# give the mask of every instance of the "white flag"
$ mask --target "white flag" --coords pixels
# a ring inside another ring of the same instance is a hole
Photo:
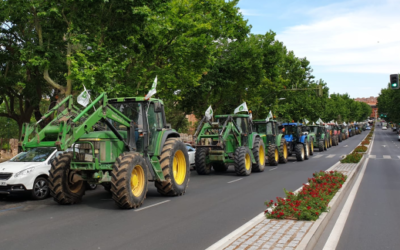
[[[242,104],[234,110],[234,114],[244,111],[248,111],[248,109],[245,101],[243,104]]]
[[[322,124],[324,122],[320,119],[322,118],[319,118],[316,123],[318,125]]]
[[[145,95],[145,100],[149,100],[155,93],[156,95],[157,79],[157,75],[156,77],[151,88],[146,96]]]
[[[304,119],[304,123],[307,125],[309,122],[307,119]]]
[[[266,119],[267,122],[271,119],[273,118],[272,112],[270,111]]]
[[[86,86],[82,86],[84,87],[84,90],[77,98],[77,102],[83,106],[86,107],[88,104],[90,99],[90,95],[86,88],[85,87]]]
[[[211,104],[207,110],[206,109],[205,116],[208,121],[211,120],[211,119],[213,115],[213,111],[211,106]]]

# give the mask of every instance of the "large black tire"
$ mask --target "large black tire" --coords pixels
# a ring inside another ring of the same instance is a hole
[[[312,136],[310,139],[310,149],[309,154],[310,156],[314,154],[314,139]]]
[[[209,153],[209,149],[207,148],[200,147],[196,149],[195,156],[195,166],[196,170],[199,175],[209,175],[211,172],[211,164],[207,164],[207,160]]]
[[[265,146],[261,138],[257,137],[255,140],[254,146],[252,150],[252,152],[256,162],[255,164],[252,164],[252,171],[255,172],[263,172],[265,168]]]
[[[279,150],[279,163],[287,163],[288,159],[288,149],[287,144],[285,138],[282,137],[281,140]]]
[[[159,193],[168,196],[179,196],[184,194],[188,185],[190,178],[190,170],[189,159],[186,147],[184,143],[177,138],[169,138],[164,144],[160,158],[160,162],[164,177],[166,181],[156,181],[155,185]]]
[[[46,199],[49,195],[50,193],[48,181],[46,178],[42,177],[39,177],[35,179],[33,186],[31,195],[32,199],[37,200],[41,200]]]
[[[336,141],[336,136],[332,136],[332,146],[337,146]]]
[[[251,164],[252,166],[251,158],[251,154],[250,149],[244,146],[240,147],[238,147],[235,151],[234,158],[235,162],[234,165],[235,171],[238,176],[247,176],[251,174],[252,169]]]
[[[332,136],[329,136],[328,145],[329,143],[328,147],[331,148],[332,146]]]
[[[223,163],[213,163],[212,166],[215,172],[226,172],[229,166]]]
[[[320,140],[318,143],[319,151],[320,152],[324,151],[324,141]]]
[[[338,136],[339,142],[340,144],[343,140],[342,134],[339,134]]]
[[[295,146],[296,157],[297,161],[304,161],[305,157],[305,153],[303,144],[300,143]]]
[[[60,204],[65,205],[75,204],[80,202],[85,192],[85,188],[84,181],[79,181],[75,183],[70,183],[70,176],[77,172],[70,170],[70,164],[73,154],[72,152],[66,152],[59,155],[55,159],[51,164],[51,168],[49,172],[49,183],[50,193],[53,197],[56,202]]]
[[[113,199],[120,208],[126,209],[137,208],[141,206],[145,200],[148,188],[147,185],[148,181],[147,176],[148,169],[144,158],[138,152],[123,152],[116,160],[112,167],[111,178],[111,191]]]
[[[336,146],[340,145],[339,144],[339,136],[338,135],[335,136],[336,138],[335,137],[336,141]]]
[[[309,152],[310,154],[310,146],[308,141],[306,138],[304,145],[303,144],[305,152],[304,157],[305,160],[308,160],[310,155]]]
[[[270,166],[277,166],[279,162],[279,151],[276,145],[275,144],[271,144],[268,148],[268,162]]]
[[[93,190],[97,189],[97,184],[90,184],[86,182],[85,185],[86,190]]]

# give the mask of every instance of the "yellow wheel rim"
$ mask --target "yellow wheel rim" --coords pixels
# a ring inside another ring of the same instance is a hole
[[[265,153],[263,145],[261,145],[259,149],[259,161],[260,165],[264,165],[265,163]]]
[[[246,170],[250,170],[251,164],[251,158],[249,154],[246,154],[245,159],[245,166]]]
[[[140,197],[142,194],[144,190],[145,184],[145,175],[142,166],[138,165],[137,164],[131,172],[130,185],[132,193],[135,197]]]
[[[327,148],[327,141],[325,141],[325,148]]]
[[[178,150],[175,154],[173,164],[173,173],[175,181],[178,185],[180,185],[184,183],[186,176],[186,160],[184,155],[182,151],[180,150]]]
[[[311,152],[315,151],[314,150],[314,145],[312,140],[311,142]]]
[[[275,161],[278,162],[279,158],[279,153],[277,148],[275,148]]]
[[[330,138],[330,145],[332,145],[332,138]]]
[[[287,146],[288,145],[284,144],[283,151],[284,158],[286,159],[288,154],[287,150]]]

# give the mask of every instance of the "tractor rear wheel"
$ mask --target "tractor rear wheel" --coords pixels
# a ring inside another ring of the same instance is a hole
[[[279,163],[287,163],[288,159],[288,149],[286,141],[284,138],[281,138],[280,146],[279,149],[280,153],[279,158]]]
[[[332,139],[332,146],[336,146],[336,136],[333,136]]]
[[[313,137],[309,138],[311,139],[310,142],[310,155],[313,155],[314,153],[314,138]]]
[[[303,144],[300,143],[295,146],[296,157],[297,161],[303,161],[305,157],[305,152]]]
[[[250,149],[244,146],[240,147],[239,147],[235,150],[234,159],[235,163],[234,164],[236,174],[240,176],[247,176],[251,174],[252,169],[251,165],[252,165]]]
[[[277,166],[279,162],[279,152],[277,146],[275,144],[271,144],[268,148],[268,162],[270,166]]]
[[[342,137],[342,134],[340,134],[338,135],[339,143],[341,143],[343,139]]]
[[[126,209],[137,208],[141,206],[146,198],[146,194],[148,190],[147,185],[148,184],[147,175],[148,169],[144,158],[138,152],[123,152],[116,160],[112,167],[111,178],[111,188],[112,198],[120,208]]]
[[[318,142],[319,152],[325,151],[324,150],[324,141],[320,141]]]
[[[257,137],[255,140],[254,146],[252,150],[253,155],[255,159],[256,163],[252,165],[252,171],[255,172],[263,172],[265,168],[265,146],[262,140],[260,140],[262,139]]]
[[[212,166],[215,172],[226,172],[228,168],[228,165],[227,165],[223,163],[214,163]]]
[[[304,153],[305,151],[304,158],[306,160],[310,159],[309,158],[310,149],[308,140],[306,138],[304,145],[303,144],[304,148]]]
[[[164,177],[166,181],[155,181],[155,185],[159,193],[168,196],[176,196],[184,194],[188,185],[190,177],[190,168],[188,155],[186,147],[184,143],[177,138],[169,138],[165,143],[162,150],[160,158],[160,162]]]
[[[200,147],[201,148],[197,148],[195,154],[195,166],[196,170],[199,175],[209,175],[211,172],[211,164],[206,162],[208,161],[209,149]]]
[[[81,200],[85,192],[85,184],[83,180],[73,181],[74,175],[79,173],[76,171],[70,170],[70,163],[73,156],[72,152],[59,154],[51,164],[51,168],[49,172],[49,186],[51,195],[57,203],[64,205],[68,205],[77,203],[81,202]]]

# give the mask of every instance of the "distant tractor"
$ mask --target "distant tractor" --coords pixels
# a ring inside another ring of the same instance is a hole
[[[327,150],[329,144],[328,141],[329,135],[327,134],[325,126],[319,125],[310,125],[310,132],[311,130],[314,135],[315,133],[314,141],[317,148],[318,146],[319,151],[321,152]]]
[[[216,122],[206,121],[205,117],[200,123],[195,134],[196,140],[196,149],[195,162],[196,170],[199,175],[207,175],[211,173],[211,167],[217,172],[225,172],[228,168],[229,164],[234,164],[236,174],[240,176],[246,176],[250,175],[252,171],[257,172],[262,172],[265,168],[265,145],[259,134],[252,130],[252,122],[249,114],[233,114],[229,115],[215,115]]]
[[[294,153],[296,156],[297,161],[301,161],[309,159],[309,155],[310,149],[309,142],[307,136],[307,134],[303,133],[302,128],[302,124],[300,123],[284,123],[282,124],[283,128],[283,134],[288,146],[288,155],[292,155]]]
[[[263,141],[266,148],[266,154],[268,157],[268,162],[270,166],[276,166],[280,163],[286,163],[288,160],[288,149],[286,141],[283,135],[279,133],[279,126],[278,122],[274,121],[254,120],[253,123],[253,130],[257,132],[260,136]]]
[[[310,145],[310,150],[309,154],[312,155],[314,154],[314,147],[318,147],[317,139],[314,130],[312,130],[310,126],[306,125],[305,124],[302,128],[303,133],[307,135],[307,138]]]
[[[40,121],[34,125],[24,124],[20,146],[24,150],[37,147],[56,147],[60,151],[64,151],[51,164],[49,183],[51,194],[56,202],[60,204],[72,204],[80,202],[85,192],[85,184],[100,184],[112,193],[112,198],[120,208],[128,209],[140,207],[145,200],[149,181],[155,182],[155,187],[160,194],[168,196],[179,196],[184,194],[188,185],[190,174],[188,153],[185,144],[179,140],[179,134],[166,124],[163,101],[154,98],[148,99],[141,97],[132,97],[108,99],[106,93],[102,93],[82,111],[74,105],[72,96],[67,97],[43,116],[42,120],[49,117],[59,109],[59,114],[46,126],[40,130],[38,125]],[[72,148],[72,152],[66,150]]]

